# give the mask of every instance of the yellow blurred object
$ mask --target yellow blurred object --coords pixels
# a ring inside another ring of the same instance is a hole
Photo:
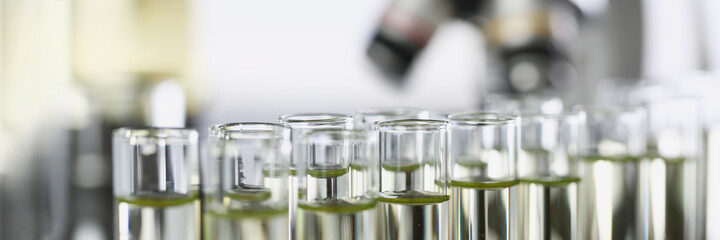
[[[54,100],[60,98],[62,94],[58,87],[71,82],[70,65],[70,27],[71,23],[70,8],[70,1],[62,0],[50,1],[2,0],[2,6],[0,36],[1,41],[0,49],[1,53],[0,62],[0,110],[2,117],[2,122],[9,128],[31,127],[40,121],[45,113],[53,107]]]
[[[197,104],[198,84],[190,79],[195,79],[190,58],[192,52],[191,33],[191,1],[185,0],[75,0],[73,30],[73,70],[80,82],[96,87],[112,89],[117,75],[131,74],[136,75],[171,76],[179,81],[189,96],[188,106],[194,108]]]

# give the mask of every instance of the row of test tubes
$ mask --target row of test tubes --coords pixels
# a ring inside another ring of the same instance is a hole
[[[116,201],[116,239],[484,239],[694,239],[699,190],[695,173],[700,131],[693,120],[691,104],[679,99],[652,105],[625,107],[589,108],[557,113],[522,111],[511,114],[480,112],[438,114],[416,109],[363,109],[354,116],[339,114],[298,114],[281,116],[278,123],[229,123],[210,127],[204,160],[199,159],[197,132],[189,129],[119,129],[114,132],[114,181]]]

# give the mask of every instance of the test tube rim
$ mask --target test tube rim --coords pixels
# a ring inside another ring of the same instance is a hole
[[[366,140],[369,136],[367,131],[352,129],[314,129],[304,134],[304,139],[306,140],[310,140],[317,135],[325,133],[333,134],[333,135],[337,134],[341,134],[343,136],[351,136],[355,137],[351,139]],[[332,139],[335,140],[339,140],[337,139]]]
[[[445,130],[448,128],[449,122],[445,120],[427,119],[402,119],[398,120],[382,121],[372,124],[374,125],[373,129],[381,131],[430,131]]]
[[[303,134],[304,141],[308,143],[308,147],[313,146],[317,144],[330,142],[347,141],[354,143],[366,144],[370,135],[367,131],[350,129],[315,129]],[[330,136],[332,139],[319,139],[326,136]],[[311,164],[312,163],[307,162],[309,169]],[[345,136],[348,136],[348,138],[341,138]]]
[[[291,127],[295,125],[301,124],[306,125],[320,125],[331,124],[348,123],[352,123],[353,118],[349,115],[345,114],[333,113],[298,113],[294,114],[286,114],[279,116],[278,120],[282,124],[286,124]],[[311,118],[309,119],[294,119],[296,118]]]
[[[369,116],[401,116],[410,114],[414,114],[417,116],[421,114],[424,114],[429,117],[430,111],[425,109],[420,108],[404,107],[381,107],[377,108],[361,108],[357,110],[357,114]]]
[[[129,141],[132,139],[144,138],[147,139],[158,139],[181,140],[186,140],[190,142],[196,142],[198,137],[198,133],[195,129],[189,128],[173,128],[151,127],[124,127],[113,130],[113,138],[116,140],[120,140]]]
[[[515,124],[519,121],[520,117],[516,115],[500,113],[496,112],[486,112],[480,111],[478,112],[466,112],[447,114],[446,117],[452,124],[457,125],[472,125],[477,126],[500,125],[508,125]],[[482,115],[493,115],[496,117],[479,117]]]
[[[283,124],[263,122],[233,122],[229,123],[219,124],[210,127],[210,136],[216,138],[229,140],[252,139],[277,139],[288,138],[290,133],[290,129],[287,125]]]

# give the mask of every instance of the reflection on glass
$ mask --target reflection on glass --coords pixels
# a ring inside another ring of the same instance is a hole
[[[578,215],[577,203],[578,185],[581,180],[578,176],[577,167],[578,134],[585,115],[580,113],[544,114],[522,113],[521,135],[521,143],[522,149],[518,157],[518,177],[520,181],[520,211],[519,226],[521,239],[578,239],[577,225]]]
[[[256,239],[273,240],[288,239],[288,165],[290,153],[290,129],[283,125],[268,123],[230,123],[211,127],[208,144],[210,155],[204,166],[204,236],[206,240],[237,239]]]
[[[387,240],[404,239],[448,239],[448,200],[446,174],[446,140],[447,122],[438,120],[421,120],[411,119],[407,120],[384,121],[376,124],[375,129],[379,131],[380,175],[380,183],[378,195],[378,225],[379,239]]]
[[[113,135],[113,159],[115,207],[115,239],[185,239],[189,240],[200,239],[200,200],[198,196],[197,187],[192,184],[192,177],[197,175],[198,153],[197,132],[193,130],[181,129],[131,129],[123,128],[115,131]]]
[[[352,130],[316,130],[307,134],[303,141],[308,148],[309,156],[305,181],[299,182],[300,187],[307,191],[300,199],[298,203],[297,222],[297,239],[374,239],[376,235],[376,223],[375,200],[368,195],[364,187],[368,184],[369,171],[368,164],[368,135],[366,131]],[[356,186],[364,186],[358,190]]]
[[[642,234],[641,207],[647,204],[642,202],[646,199],[647,191],[641,187],[640,162],[645,152],[645,113],[643,109],[630,107],[628,108],[606,108],[588,109],[585,126],[581,132],[581,141],[580,154],[583,158],[580,162],[580,176],[582,180],[580,186],[580,230],[581,234],[580,239],[638,239]]]
[[[291,129],[291,134],[292,152],[290,162],[290,168],[289,195],[290,219],[291,239],[297,237],[296,230],[296,216],[298,199],[303,197],[306,193],[306,189],[298,183],[305,181],[306,173],[306,165],[309,156],[307,151],[308,147],[303,139],[307,133],[314,130],[327,129],[333,129],[348,130],[353,127],[353,118],[349,115],[329,113],[310,113],[306,114],[297,114],[283,115],[279,117],[279,123],[289,126]]]
[[[451,125],[450,136],[451,146],[450,153],[451,221],[451,239],[511,239],[515,237],[518,218],[516,208],[518,193],[518,184],[515,164],[517,153],[518,119],[514,116],[477,112],[453,114],[448,115]]]
[[[676,97],[662,100],[650,101],[644,104],[648,112],[648,135],[647,154],[641,166],[644,180],[649,193],[648,202],[649,206],[644,209],[645,226],[648,230],[645,237],[651,239],[696,239],[696,231],[697,201],[700,193],[697,182],[697,162],[701,149],[701,132],[699,114],[699,104],[693,99]]]

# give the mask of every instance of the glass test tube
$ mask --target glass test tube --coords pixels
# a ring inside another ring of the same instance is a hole
[[[447,193],[446,166],[447,130],[448,122],[439,120],[426,120],[410,119],[379,122],[375,124],[374,129],[379,132],[380,174],[380,183],[378,197],[378,212],[379,216],[378,237],[384,240],[407,239],[448,239],[448,223],[447,218],[449,197]]]
[[[288,126],[291,128],[291,134],[292,152],[290,162],[289,192],[290,222],[291,238],[295,240],[296,234],[296,212],[298,199],[303,198],[306,193],[306,189],[301,188],[297,183],[305,181],[306,170],[306,166],[308,155],[306,151],[308,148],[303,140],[304,135],[313,130],[326,129],[343,129],[350,130],[353,126],[353,118],[349,115],[329,113],[310,113],[306,114],[297,114],[283,115],[279,117],[279,122]]]
[[[644,191],[640,186],[640,160],[645,153],[646,136],[645,121],[646,116],[643,108],[632,107],[602,108],[587,109],[585,127],[581,128],[580,146],[580,155],[583,159],[579,163],[581,180],[579,197],[580,207],[580,239],[641,239],[641,221],[640,216]]]
[[[298,201],[297,224],[297,239],[333,240],[338,239],[374,239],[376,235],[376,224],[375,201],[364,189],[360,190],[354,189],[356,179],[364,179],[370,169],[366,166],[354,164],[358,161],[364,164],[369,156],[368,139],[369,134],[365,131],[355,130],[334,130],[317,130],[308,133],[304,139],[305,144],[308,148],[308,157],[305,180],[298,183],[301,189],[306,189],[306,194]]]
[[[578,239],[578,207],[577,202],[578,186],[581,179],[578,176],[577,162],[579,130],[584,121],[584,112],[573,113],[568,112],[559,114],[547,114],[521,113],[521,133],[520,144],[522,148],[518,156],[518,177],[520,181],[519,201],[520,203],[518,227],[521,239]]]
[[[694,98],[680,97],[648,102],[644,104],[648,114],[648,127],[647,152],[646,157],[641,166],[643,186],[647,186],[649,207],[643,208],[644,229],[648,229],[643,239],[697,239],[696,222],[698,203],[698,197],[701,193],[697,183],[698,170],[697,165],[701,149],[701,132],[699,103]]]
[[[137,129],[122,128],[114,131],[113,136],[113,177],[115,201],[115,239],[200,239],[200,203],[197,191],[197,186],[192,186],[192,178],[198,176],[197,170],[198,158],[198,135],[195,130],[185,129],[167,129],[159,128]]]
[[[249,239],[284,240],[288,239],[288,190],[287,183],[289,168],[288,164],[291,148],[289,127],[271,123],[250,123],[232,123],[214,126],[210,130],[210,157],[204,166],[205,173],[204,190],[205,196],[204,235],[207,240],[220,239]]]
[[[513,116],[490,113],[474,112],[476,113],[461,113],[448,115],[451,124],[450,137],[451,144],[450,155],[450,164],[451,210],[450,214],[452,239],[515,239],[517,215],[517,184],[515,163],[517,154],[518,118]]]
[[[378,168],[378,140],[377,132],[373,130],[373,124],[383,121],[406,119],[426,119],[430,118],[430,112],[426,110],[414,108],[365,108],[357,110],[355,117],[355,129],[368,131],[370,135],[369,138],[369,144],[370,152],[367,164],[371,173],[364,183],[360,180],[353,181],[359,185],[353,187],[356,189],[364,188],[371,193],[377,192],[379,176],[376,175],[379,173]]]

